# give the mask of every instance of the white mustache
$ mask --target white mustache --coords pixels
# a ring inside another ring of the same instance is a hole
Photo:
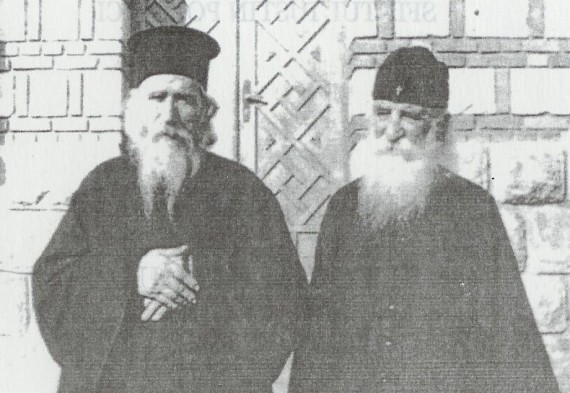
[[[152,138],[152,142],[157,142],[161,138],[166,137],[171,139],[184,145],[188,145],[191,141],[191,136],[187,130],[181,130],[168,126],[164,126],[162,131],[156,133]]]
[[[409,152],[412,148],[411,144],[405,140],[401,140],[393,144],[387,141],[386,139],[382,138],[377,142],[377,146],[376,151],[379,153],[387,152],[385,153],[394,152]]]

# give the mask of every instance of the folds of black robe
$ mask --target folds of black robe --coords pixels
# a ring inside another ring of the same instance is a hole
[[[58,392],[268,392],[296,343],[306,306],[307,283],[276,197],[253,174],[240,165],[208,153],[196,175],[185,182],[175,205],[173,220],[164,219],[146,220],[138,187],[136,169],[124,156],[105,162],[89,174],[73,196],[69,208],[47,247],[35,265],[33,277],[33,299],[39,327],[52,357],[63,368]],[[196,304],[167,313],[160,322],[141,322],[142,298],[137,294],[136,273],[140,259],[150,249],[175,247],[187,243],[193,258],[194,274],[201,287]]]
[[[442,170],[431,192],[424,213],[406,224],[390,224],[381,229],[371,229],[358,216],[358,196],[361,180],[350,183],[332,197],[323,220],[317,247],[316,262],[311,282],[312,298],[310,309],[311,328],[302,349],[296,354],[291,377],[290,393],[378,392],[467,393],[543,393],[558,392],[558,386],[523,287],[514,255],[494,200],[486,191],[470,182]]]

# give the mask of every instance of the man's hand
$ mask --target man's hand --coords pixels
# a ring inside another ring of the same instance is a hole
[[[192,266],[191,257],[187,257],[188,246],[184,245],[176,248],[166,249],[157,249],[149,251],[141,260],[137,274],[138,292],[146,298],[152,299],[161,305],[171,309],[176,309],[178,306],[196,302],[196,292],[200,289],[192,274]],[[161,317],[166,310],[161,311],[159,307],[152,302],[145,302],[146,308],[143,314],[143,320],[148,320],[152,315]],[[189,259],[188,270],[185,269],[185,263],[187,258]]]
[[[144,310],[140,320],[145,321],[151,320],[154,321],[159,321],[166,312],[169,309],[156,300],[148,298],[145,298],[144,301],[145,310]]]

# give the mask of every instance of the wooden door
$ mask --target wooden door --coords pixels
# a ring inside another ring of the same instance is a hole
[[[347,151],[343,130],[342,101],[342,58],[339,26],[331,17],[331,2],[317,1],[242,0],[237,14],[239,29],[239,65],[241,100],[238,104],[240,109],[239,160],[254,171],[276,195],[280,202],[303,264],[308,274],[312,272],[314,249],[321,219],[328,199],[347,178]]]

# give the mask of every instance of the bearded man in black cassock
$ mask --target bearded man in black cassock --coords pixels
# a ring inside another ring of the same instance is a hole
[[[70,206],[54,236],[34,268],[33,295],[39,326],[50,353],[62,369],[59,392],[88,393],[271,392],[271,386],[295,345],[298,326],[302,320],[307,281],[276,198],[250,171],[238,164],[206,152],[205,148],[215,140],[209,122],[218,107],[206,93],[208,62],[220,52],[216,41],[204,33],[180,27],[163,27],[137,33],[128,41],[129,79],[132,90],[125,109],[124,155],[101,164],[88,175],[71,199]]]
[[[493,198],[482,188],[444,169],[437,163],[444,154],[448,120],[446,110],[449,96],[447,68],[425,47],[399,49],[389,56],[377,71],[373,94],[373,110],[369,132],[359,156],[364,168],[364,176],[339,190],[331,199],[322,223],[312,281],[311,327],[303,348],[296,353],[291,378],[291,393],[403,392],[528,393],[558,392],[558,388],[519,275],[517,263]]]

